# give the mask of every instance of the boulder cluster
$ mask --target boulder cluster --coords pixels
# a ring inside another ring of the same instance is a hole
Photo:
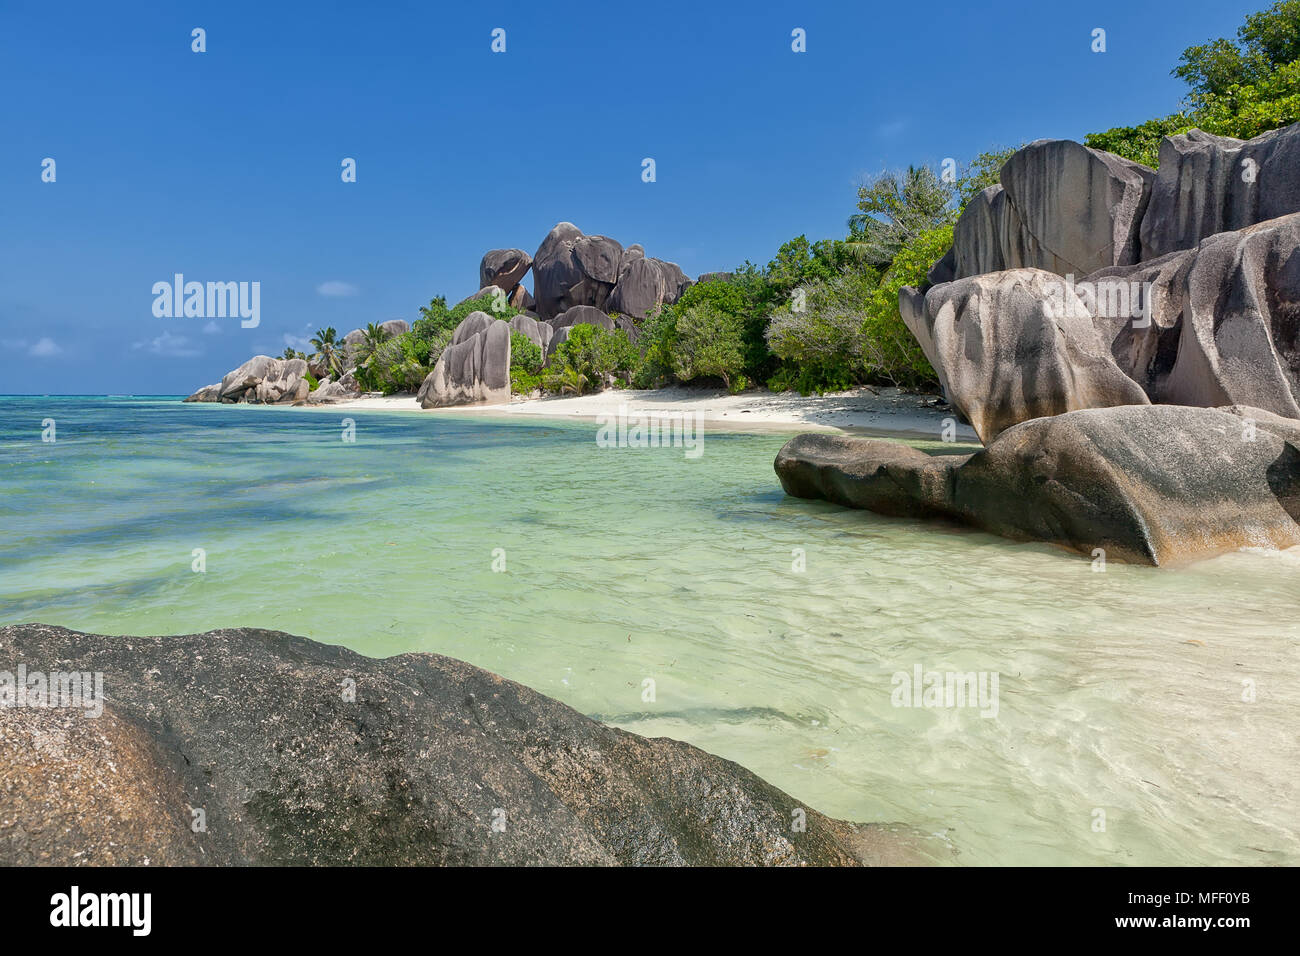
[[[1019,421],[1086,408],[1152,403],[1210,407],[1238,403],[1300,418],[1300,128],[1299,124],[1243,141],[1193,131],[1163,140],[1159,171],[1068,141],[1039,141],[1015,153],[1001,169],[1000,181],[970,201],[956,225],[952,250],[930,271],[927,291],[906,288],[899,294],[902,316],[936,370],[949,400],[986,442]]]
[[[492,294],[521,313],[506,323],[481,310],[471,313],[455,328],[452,340],[416,393],[423,408],[504,403],[510,401],[510,330],[524,334],[540,348],[547,362],[577,324],[624,330],[634,342],[638,335],[637,322],[662,305],[674,303],[693,283],[675,263],[647,257],[639,243],[625,247],[610,237],[583,234],[573,223],[561,222],[550,231],[534,256],[520,249],[493,249],[484,254],[479,264],[479,290],[459,304]],[[352,372],[366,331],[357,328],[342,338],[343,375],[331,381],[326,368],[259,354],[225,376],[222,382],[200,388],[186,402],[293,404],[329,403],[357,398],[362,392]],[[408,323],[396,319],[379,326],[389,338],[409,330]],[[312,391],[305,374],[309,369],[320,385]],[[530,271],[534,274],[532,292],[523,283]]]
[[[785,447],[775,465],[787,492],[887,513],[954,519],[1005,535],[1050,541],[1089,552],[1100,548],[1132,560],[1164,565],[1248,546],[1286,547],[1300,543],[1300,171],[1299,124],[1243,141],[1193,131],[1163,140],[1158,171],[1070,141],[1038,141],[1016,152],[1000,170],[1000,182],[972,199],[955,225],[952,249],[930,271],[926,288],[900,290],[901,315],[938,374],[946,396],[988,447],[974,456],[933,458],[889,445],[803,436]]]
[[[470,298],[477,299],[499,290],[503,300],[524,312],[505,323],[482,311],[469,314],[454,331],[452,341],[418,391],[417,398],[424,409],[469,404],[496,404],[510,401],[510,330],[522,333],[540,348],[547,363],[576,325],[587,324],[610,330],[623,329],[634,342],[638,334],[636,320],[645,318],[652,309],[675,302],[692,283],[676,264],[646,257],[640,244],[625,247],[610,237],[584,234],[570,222],[556,224],[533,256],[519,249],[495,249],[482,256],[479,272],[480,289]],[[533,275],[533,293],[524,288],[523,280],[531,268]]]
[[[359,397],[361,390],[354,373],[358,346],[364,341],[365,331],[357,328],[343,337],[341,349],[343,371],[336,380],[331,377],[327,368],[316,359],[278,359],[264,355],[257,355],[225,375],[221,382],[201,388],[183,401],[190,402],[216,402],[228,404],[311,404],[340,402]],[[379,326],[388,338],[410,330],[405,320],[392,320]],[[313,390],[307,377],[309,371],[318,381],[318,387]]]

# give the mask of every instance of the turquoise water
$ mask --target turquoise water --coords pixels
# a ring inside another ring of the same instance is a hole
[[[903,823],[946,840],[956,864],[1300,864],[1300,552],[1234,554],[1175,571],[1092,563],[1059,550],[785,498],[771,467],[785,436],[708,433],[699,459],[675,449],[597,448],[594,424],[502,421],[451,415],[206,406],[137,399],[0,398],[0,623],[40,621],[109,634],[172,634],[239,625],[281,629],[379,656],[414,650],[447,653],[520,681],[594,716],[645,735],[677,737],[734,760],[819,810],[846,819]],[[999,674],[999,712],[893,707],[891,675],[922,668]],[[56,420],[56,443],[40,441],[44,418]],[[343,417],[356,420],[356,442],[341,441]],[[198,548],[206,553],[206,572],[191,570]],[[493,571],[494,549],[504,550],[505,571]],[[645,680],[654,680],[654,701],[642,700]],[[804,550],[805,571],[793,571],[796,549]]]

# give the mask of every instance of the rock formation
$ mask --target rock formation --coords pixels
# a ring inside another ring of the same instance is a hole
[[[586,236],[573,223],[562,222],[554,227],[537,251],[533,261],[535,308],[542,319],[552,319],[574,306],[587,305],[606,312],[614,312],[642,319],[648,310],[661,304],[675,302],[691,283],[675,264],[645,257],[643,248],[635,244],[625,249],[615,240],[602,236]]]
[[[774,465],[785,492],[796,497],[817,498],[893,516],[949,519],[1014,539],[1049,542],[1090,554],[1101,548],[1109,558],[1159,565],[1178,564],[1245,547],[1285,548],[1300,545],[1300,422],[1246,407],[1212,409],[1159,405],[1089,409],[1030,420],[1005,430],[982,451],[971,455],[930,455],[899,443],[819,434],[801,435],[784,445]]]
[[[1087,408],[1149,403],[1144,391],[1118,367],[1084,304],[1056,275],[1039,269],[1019,269],[971,277],[933,287],[922,297],[915,291],[900,297],[904,321],[916,336],[940,376],[948,401],[966,417],[982,441],[988,442],[1006,428],[1029,419]]]
[[[482,312],[475,312],[466,317],[454,331],[452,342],[442,353],[434,368],[426,377],[416,395],[422,409],[468,404],[494,404],[509,403],[510,397],[511,326],[507,322],[493,318]]]
[[[1215,234],[1239,229],[1300,211],[1300,123],[1243,141],[1195,130],[1163,139],[1149,207],[1141,225],[1142,259],[1147,260],[1190,247]]]
[[[414,653],[380,660],[280,632],[234,629],[174,637],[105,637],[31,623],[0,628],[0,669],[101,672],[107,705],[95,720],[67,708],[0,707],[0,865],[400,865],[845,865],[926,861],[922,840],[895,828],[848,823],[825,817],[735,764],[674,740],[645,738],[603,725],[528,688],[448,657]],[[191,827],[195,808],[204,811],[205,828]],[[790,823],[801,810],[807,823],[801,830]]]
[[[1043,141],[1016,152],[1001,170],[1002,185],[988,188],[968,204],[954,231],[954,247],[929,273],[934,283],[925,293],[905,288],[899,295],[903,317],[937,372],[949,398],[987,440],[1012,423],[1079,408],[1146,401],[1211,407],[1241,402],[1290,417],[1300,417],[1300,129],[1299,124],[1245,142],[1194,132],[1165,139],[1160,173],[1077,144]],[[1044,324],[1024,318],[1050,310],[1064,298],[1082,299],[1083,314],[1068,333],[1043,339]],[[977,275],[983,290],[979,322],[967,321],[969,288],[961,283]],[[1044,276],[1029,287],[1012,271],[1026,265],[1057,274],[1063,283]],[[989,289],[1017,288],[1015,308],[994,306]],[[1140,388],[1142,396],[1114,376],[1115,368]],[[1093,325],[1104,347],[1086,330]]]

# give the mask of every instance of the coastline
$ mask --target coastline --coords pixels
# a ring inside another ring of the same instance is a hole
[[[763,433],[810,431],[850,434],[881,434],[939,441],[945,419],[957,417],[947,405],[930,405],[935,398],[895,389],[858,388],[850,391],[811,396],[756,390],[734,395],[725,392],[673,387],[652,390],[618,389],[578,396],[517,399],[507,404],[458,406],[423,410],[414,396],[406,395],[361,398],[327,404],[290,406],[318,411],[373,411],[504,418],[592,421],[603,415],[617,415],[621,406],[631,415],[694,414],[697,423],[709,429]],[[976,434],[968,424],[957,423],[956,436],[958,443],[979,444]]]

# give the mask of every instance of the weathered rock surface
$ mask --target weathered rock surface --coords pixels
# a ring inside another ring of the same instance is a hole
[[[186,402],[220,402],[222,383],[216,383],[199,389],[183,400]]]
[[[620,272],[618,280],[607,301],[607,311],[637,318],[644,318],[653,310],[666,303],[675,302],[692,283],[676,264],[646,257],[642,254],[627,258]]]
[[[1287,417],[1300,418],[1300,214],[1291,214],[1203,240],[1196,248],[1171,254],[1137,267],[1109,269],[1087,278],[1093,285],[1110,278],[1125,281],[1135,290],[1149,282],[1150,325],[1122,320],[1110,323],[1111,349],[1123,370],[1142,385],[1154,402],[1212,407],[1231,404],[1249,404]],[[1098,316],[1098,327],[1106,327],[1105,316]]]
[[[574,305],[589,305],[603,309],[617,279],[624,248],[615,240],[602,236],[586,236],[572,223],[560,223],[553,228],[537,251],[533,263],[535,300],[538,313],[544,319],[553,318]]]
[[[221,401],[239,401],[249,389],[256,389],[257,384],[265,377],[268,370],[276,360],[268,355],[257,355],[223,377],[221,385]]]
[[[1300,545],[1300,425],[1262,410],[1239,407],[1215,409],[1159,405],[1088,409],[1025,422],[1003,432],[982,451],[970,456],[927,456],[892,442],[815,434],[795,437],[779,453],[774,466],[787,493],[901,516],[951,519],[1010,538],[1051,542],[1089,554],[1100,547],[1109,558],[1159,565],[1177,564],[1247,547],[1285,548]]]
[[[511,358],[510,325],[505,321],[498,321],[479,311],[467,317],[453,333],[453,340],[472,318],[479,325],[484,317],[489,324],[446,348],[418,391],[417,398],[423,408],[442,407],[469,404],[502,404],[510,401],[509,367]]]
[[[1222,137],[1196,130],[1166,138],[1161,143],[1159,164],[1149,205],[1141,227],[1142,259],[1149,259],[1189,248],[1217,233],[1237,230],[1271,219],[1300,212],[1300,124],[1294,124],[1246,141]]]
[[[674,302],[691,283],[676,264],[645,257],[643,248],[636,243],[626,248],[613,239],[601,236],[586,236],[574,224],[565,222],[555,226],[539,248],[533,260],[535,308],[542,319],[553,319],[574,306],[589,306],[606,312],[615,311],[634,318],[643,318],[649,309],[661,304]]]
[[[552,324],[540,321],[528,315],[518,315],[508,321],[510,328],[525,335],[536,345],[540,348],[545,356],[549,343],[555,332],[555,328]]]
[[[304,359],[275,359],[267,369],[261,381],[256,384],[255,391],[257,401],[264,404],[287,403],[305,400],[310,391],[310,384],[307,380],[308,364]]]
[[[495,285],[508,293],[513,291],[521,282],[532,265],[532,256],[520,249],[495,249],[486,253],[481,260],[479,271],[479,288]]]
[[[731,762],[670,739],[649,739],[602,725],[543,695],[462,662],[432,654],[408,654],[380,660],[287,634],[245,628],[174,637],[102,637],[31,623],[0,628],[0,668],[103,672],[108,706],[97,720],[63,709],[0,708],[0,864],[301,865],[683,865],[827,865],[923,861],[920,841],[885,827],[852,824],[824,817]],[[203,809],[207,830],[192,832],[192,809]],[[807,828],[795,831],[790,822],[802,809]]]
[[[449,345],[458,345],[491,327],[497,320],[494,316],[482,311],[475,311],[468,314],[457,326],[453,331]]]
[[[989,187],[969,202],[955,226],[953,248],[932,269],[928,280],[934,284],[991,272],[1023,268],[1038,268],[1061,275],[1082,276],[1108,266],[1137,263],[1140,251],[1140,229],[1150,196],[1154,171],[1120,157],[1064,140],[1040,140],[1014,153],[1001,170],[1001,184]]]
[[[1008,263],[1008,267],[1039,267],[1062,274],[1085,275],[1111,265],[1123,265],[1138,262],[1140,251],[1140,228],[1150,197],[1155,171],[1127,159],[1066,140],[1040,140],[1014,153],[1001,169],[1000,181],[1031,241],[1026,249],[1034,261]]]
[[[1082,409],[1133,404],[1150,404],[1145,392],[1116,365],[1089,312],[1059,276],[1042,270],[1022,269],[971,277],[932,287],[921,300],[915,291],[899,296],[903,318],[939,375],[949,402],[965,416],[985,443],[1020,421]]]

